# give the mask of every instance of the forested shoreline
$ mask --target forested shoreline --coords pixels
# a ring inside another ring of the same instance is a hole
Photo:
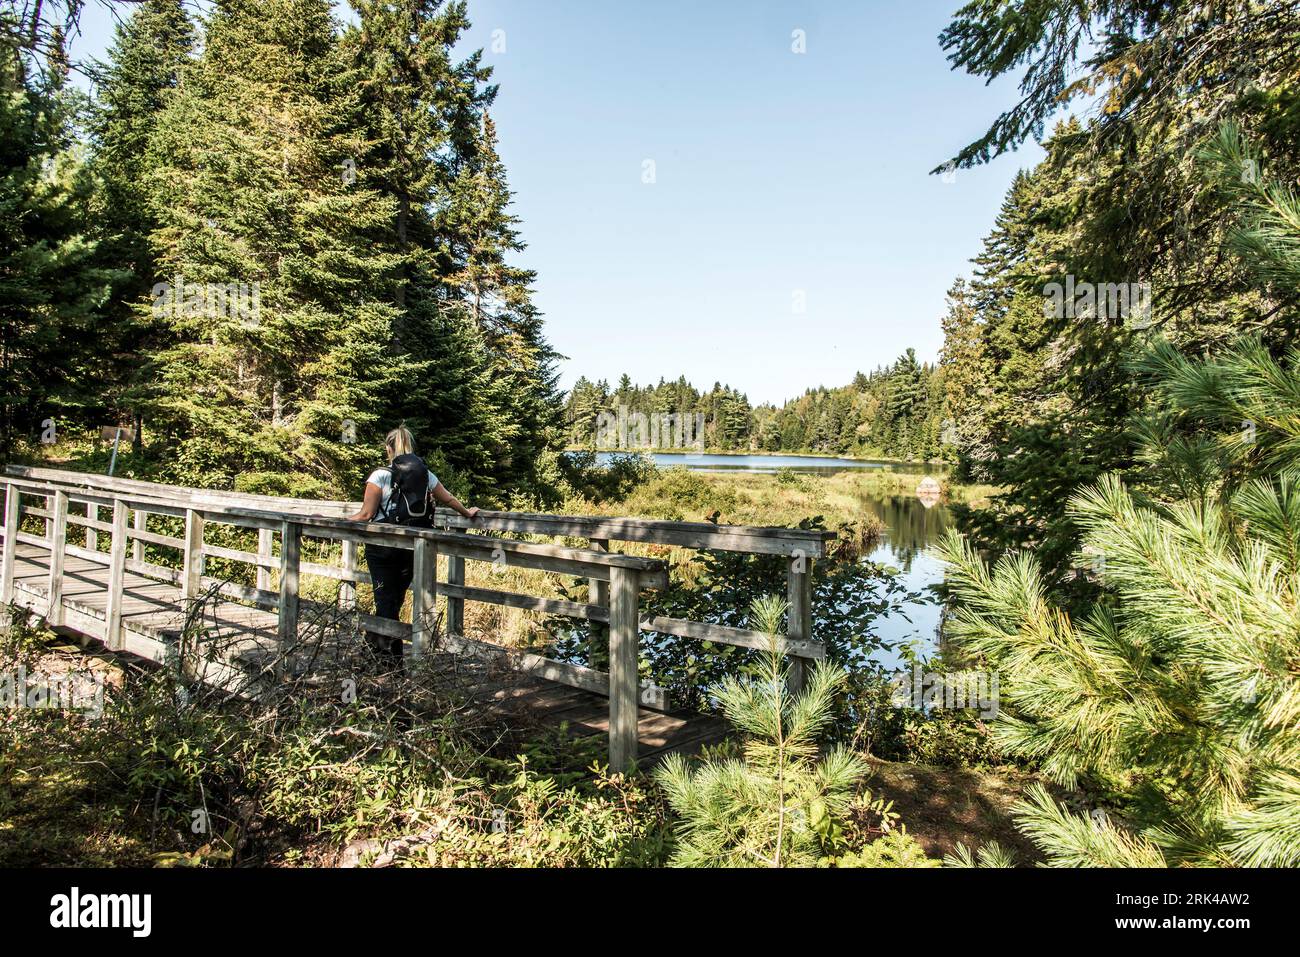
[[[941,458],[948,422],[945,418],[943,371],[939,366],[918,361],[914,350],[910,349],[890,365],[856,375],[849,385],[834,388],[816,387],[779,406],[767,402],[754,407],[740,390],[717,382],[706,393],[680,377],[673,381],[660,380],[656,386],[636,386],[625,373],[612,389],[606,380],[593,381],[581,376],[567,395],[566,412],[569,443],[575,447],[648,448],[648,437],[631,430],[621,444],[600,441],[607,429],[602,429],[601,416],[631,415],[692,417],[699,424],[690,431],[699,448],[709,451],[799,452],[870,457],[931,460]],[[660,447],[671,448],[675,442],[661,440]]]

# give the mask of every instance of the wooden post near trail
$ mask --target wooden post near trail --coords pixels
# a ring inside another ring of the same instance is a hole
[[[301,527],[294,522],[286,521],[282,523],[281,536],[280,594],[278,612],[278,628],[277,633],[279,649],[276,667],[277,675],[283,675],[287,656],[297,639],[300,606],[299,579],[301,540]]]
[[[462,636],[464,632],[464,598],[449,595],[447,602],[447,618],[445,631],[451,635]],[[465,583],[465,561],[463,557],[451,555],[448,560],[447,584],[456,587],[463,587]]]
[[[257,553],[258,563],[256,570],[256,587],[263,591],[270,591],[272,582],[272,571],[269,563],[273,557],[273,530],[269,528],[259,528],[258,533],[258,548]]]
[[[68,496],[66,491],[61,489],[55,491],[51,497],[52,503],[50,553],[50,565],[47,585],[48,607],[46,617],[48,624],[53,627],[62,626],[64,617],[63,612],[62,595],[66,549],[68,506]]]
[[[787,619],[787,639],[805,641],[811,640],[812,620],[811,598],[812,594],[811,559],[802,554],[796,554],[788,560],[787,589],[788,614]],[[805,686],[811,661],[801,656],[792,655],[789,662],[787,685],[792,694],[798,694]]]
[[[637,573],[628,568],[611,568],[610,597],[609,733],[609,764],[611,773],[625,772],[637,760],[638,744],[638,647],[639,625],[639,582]]]
[[[0,604],[7,606],[13,602],[14,592],[14,576],[20,508],[20,490],[11,484],[6,491],[4,526],[4,547],[2,564],[0,564]]]
[[[432,645],[436,630],[437,570],[437,543],[418,537],[414,544],[412,591],[412,619],[409,655],[414,662],[422,659]]]
[[[185,517],[184,555],[181,590],[183,600],[192,600],[198,597],[201,587],[201,580],[203,565],[203,551],[204,519],[201,513],[193,509],[187,509]]]
[[[593,621],[590,626],[591,640],[588,651],[588,662],[591,667],[601,667],[604,663],[599,659],[607,653],[609,629],[602,623]],[[591,604],[609,608],[609,582],[591,579],[589,583]],[[590,539],[590,545],[593,550],[606,552],[610,551],[608,539]]]
[[[341,610],[348,612],[355,612],[357,601],[357,592],[355,582],[345,579],[339,585],[339,606]],[[357,542],[350,540],[345,540],[342,544],[342,564],[345,574],[354,574],[357,570]]]
[[[105,644],[111,650],[122,650],[124,646],[121,623],[124,599],[124,585],[128,535],[128,508],[125,502],[118,500],[113,505],[112,531],[106,616],[106,631]]]

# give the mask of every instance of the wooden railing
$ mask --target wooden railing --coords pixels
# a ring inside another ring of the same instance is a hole
[[[304,500],[165,485],[58,470],[9,466],[0,481],[6,486],[1,602],[14,602],[14,543],[28,543],[50,550],[48,620],[63,625],[61,594],[65,554],[108,565],[108,608],[102,638],[111,649],[126,648],[121,621],[123,575],[128,571],[177,585],[184,601],[213,592],[278,613],[279,644],[286,650],[296,639],[300,614],[300,576],[313,575],[340,581],[340,601],[366,630],[402,639],[411,658],[423,657],[437,633],[436,602],[440,591],[448,604],[441,642],[455,653],[506,654],[514,666],[558,682],[610,696],[610,766],[620,769],[635,759],[637,706],[668,710],[664,690],[638,683],[638,633],[645,631],[754,648],[768,648],[770,637],[755,631],[681,619],[640,617],[640,591],[667,586],[666,562],[612,552],[611,542],[637,542],[780,556],[787,560],[788,630],[777,646],[793,660],[791,683],[801,684],[806,662],[825,656],[823,647],[811,638],[811,573],[813,560],[823,557],[830,532],[617,518],[483,511],[473,523],[439,508],[433,530],[344,521],[358,506],[354,503]],[[609,631],[609,673],[508,649],[464,636],[464,602],[477,601],[587,620]],[[411,625],[360,613],[355,607],[355,584],[371,580],[357,565],[357,546],[370,544],[414,550]],[[571,602],[466,585],[465,561],[511,565],[584,578],[590,583],[589,602]],[[257,530],[256,553],[204,542],[209,523]],[[208,557],[252,565],[254,586],[210,578],[203,573]],[[341,543],[342,567],[302,560],[303,538]],[[587,540],[586,550],[482,535],[478,531]],[[169,516],[185,522],[181,538],[148,530],[150,516]],[[145,561],[144,545],[179,551],[177,568]],[[20,531],[22,515],[45,520],[44,536]],[[69,542],[68,525],[84,527],[85,546]],[[446,556],[447,580],[437,580],[438,556]],[[100,533],[112,536],[108,552],[97,550]],[[24,496],[42,499],[42,507],[22,506]],[[278,570],[278,590],[272,590],[272,574]],[[100,521],[101,510],[108,510],[112,521]]]

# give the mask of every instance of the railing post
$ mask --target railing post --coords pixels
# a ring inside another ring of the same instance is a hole
[[[14,592],[14,579],[21,494],[19,488],[12,484],[6,484],[4,528],[4,548],[2,560],[0,564],[0,604],[7,606],[13,602]]]
[[[85,533],[85,547],[92,551],[97,550],[98,538],[97,530],[93,527],[87,526]],[[96,503],[87,502],[85,506],[87,518],[92,521],[99,521],[99,507]]]
[[[636,762],[638,751],[638,649],[639,627],[639,574],[633,569],[612,567],[610,584],[609,763],[611,773],[623,772]]]
[[[591,668],[605,669],[608,653],[608,627],[603,623],[593,621],[589,624],[591,637],[588,652],[588,663]],[[609,581],[589,580],[590,603],[609,608]],[[608,539],[589,539],[591,550],[606,552],[610,551]]]
[[[62,592],[64,572],[67,526],[68,496],[65,490],[55,490],[52,499],[49,574],[47,585],[47,604],[46,621],[52,628],[63,624]]]
[[[408,653],[412,661],[417,661],[424,657],[431,644],[435,629],[437,589],[436,575],[437,567],[437,543],[421,537],[415,540],[412,585],[412,610],[411,641]]]
[[[124,599],[124,581],[127,544],[127,518],[128,508],[124,501],[119,499],[114,501],[113,512],[106,617],[105,645],[111,650],[120,650],[124,647],[121,622]]]
[[[204,519],[202,514],[192,509],[187,509],[185,521],[183,570],[182,581],[182,600],[196,599],[201,589],[203,539],[204,535]]]
[[[356,585],[354,581],[345,580],[340,583],[339,596],[339,603],[340,609],[349,612],[355,611],[356,605]],[[343,540],[342,545],[342,561],[344,573],[355,574],[357,570],[357,543],[352,540]]]
[[[137,532],[147,532],[147,512],[138,508],[134,510],[133,527]],[[132,557],[137,562],[142,562],[144,558],[144,542],[138,539],[132,542]]]
[[[273,530],[269,528],[259,528],[258,533],[258,548],[257,552],[259,563],[256,570],[256,587],[263,591],[271,591],[271,569],[269,563],[273,556]]]
[[[789,559],[787,581],[788,622],[787,627],[787,637],[793,640],[811,640],[812,623],[811,610],[811,560],[804,553],[797,553]],[[804,687],[810,662],[803,657],[790,656],[787,684],[791,694],[798,694]]]
[[[459,597],[449,596],[447,602],[447,613],[446,632],[452,635],[463,636],[464,628],[464,600]],[[463,587],[465,583],[465,561],[463,557],[451,555],[448,558],[448,571],[447,580],[449,585]]]
[[[299,572],[301,541],[301,527],[291,521],[284,521],[281,528],[281,549],[278,633],[279,655],[277,661],[277,674],[283,675],[287,656],[297,639],[299,616]]]

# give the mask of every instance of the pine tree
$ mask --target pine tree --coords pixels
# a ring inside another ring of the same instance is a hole
[[[1058,864],[1109,866],[1183,865],[1300,866],[1300,573],[1300,349],[1290,347],[1280,362],[1258,337],[1204,360],[1189,360],[1171,343],[1159,342],[1132,364],[1153,405],[1132,426],[1141,443],[1128,483],[1111,473],[1071,498],[1068,515],[1083,535],[1076,561],[1090,565],[1100,597],[1067,612],[1049,595],[1049,580],[1030,553],[1006,554],[989,571],[969,544],[954,536],[945,544],[957,608],[950,632],[957,643],[1001,669],[1004,707],[993,733],[1006,752],[1033,758],[1064,786],[1088,778],[1120,804],[1120,819],[1078,817],[1037,789],[1018,810],[1019,824]],[[1242,204],[1234,245],[1285,302],[1295,303],[1300,207],[1292,193],[1274,183],[1255,184],[1241,177],[1252,157],[1229,125],[1204,153]]]
[[[994,663],[1001,672],[1002,709],[993,736],[1006,753],[1035,758],[1052,778],[1069,787],[1091,778],[1121,802],[1126,823],[1074,819],[1040,793],[1019,811],[1022,827],[1059,863],[1101,866],[1171,864],[1300,865],[1300,761],[1300,681],[1289,664],[1300,656],[1300,572],[1294,544],[1300,540],[1300,487],[1290,479],[1252,483],[1226,507],[1178,502],[1166,506],[1144,505],[1113,476],[1074,497],[1071,514],[1084,530],[1082,560],[1102,556],[1100,579],[1112,599],[1083,614],[1067,615],[1047,600],[1042,575],[1027,553],[1004,556],[990,573],[967,544],[954,538],[944,545],[958,607],[950,632],[961,647]],[[1286,375],[1300,385],[1300,365]]]
[[[753,683],[730,676],[715,691],[728,719],[746,735],[743,759],[712,761],[693,771],[681,755],[672,755],[655,774],[680,818],[681,836],[672,861],[677,866],[806,866],[816,862],[828,823],[843,817],[866,768],[861,758],[840,747],[818,761],[817,736],[832,719],[833,699],[845,676],[831,665],[819,661],[803,693],[792,696],[787,688],[783,656],[774,648],[764,656],[763,676]],[[786,610],[785,603],[773,596],[755,600],[751,610],[753,627],[775,637]]]

